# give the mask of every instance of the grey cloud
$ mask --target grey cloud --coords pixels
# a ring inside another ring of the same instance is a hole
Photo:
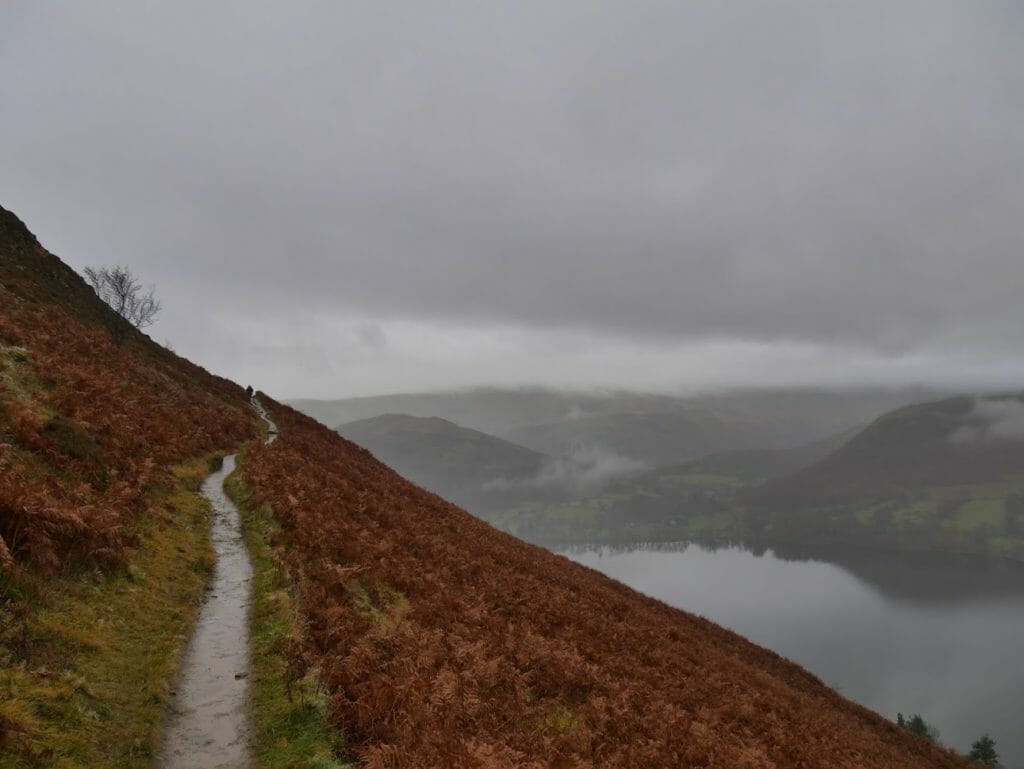
[[[759,2],[376,2],[92,3],[9,3],[0,13],[0,102],[5,106],[0,128],[0,202],[22,214],[50,248],[76,265],[127,262],[162,290],[168,333],[185,354],[202,349],[214,308],[261,318],[272,312],[327,357],[334,342],[309,316],[565,329],[663,343],[718,339],[855,348],[883,356],[976,349],[996,358],[1024,354],[1024,315],[1017,309],[1024,280],[1024,133],[1023,11],[1017,2]]]
[[[620,455],[604,446],[579,446],[569,455],[547,459],[535,477],[524,479],[496,479],[485,484],[484,490],[504,490],[516,488],[551,489],[563,490],[578,494],[594,491],[612,481],[636,475],[648,468],[645,463]]]
[[[364,322],[355,327],[355,334],[360,343],[369,348],[378,349],[383,348],[387,346],[387,338],[385,332],[379,324],[371,322]]]
[[[1003,441],[1024,440],[1024,402],[1016,398],[978,398],[967,419],[968,423],[954,430],[949,439],[954,445],[973,445]]]

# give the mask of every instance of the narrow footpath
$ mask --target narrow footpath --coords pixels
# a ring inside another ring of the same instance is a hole
[[[235,454],[225,457],[222,469],[207,478],[200,491],[212,505],[212,541],[216,555],[216,565],[195,629],[185,654],[180,679],[170,705],[161,752],[156,765],[162,769],[247,769],[251,766],[249,680],[249,610],[253,569],[242,533],[240,512],[223,490],[224,479],[235,469]],[[268,444],[277,437],[277,428],[254,397],[252,406],[269,427]]]

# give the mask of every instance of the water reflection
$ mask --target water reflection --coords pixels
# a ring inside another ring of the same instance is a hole
[[[921,602],[945,603],[995,598],[1001,595],[1019,595],[1024,588],[1024,563],[1006,560],[991,559],[976,555],[927,552],[886,551],[838,546],[759,544],[737,541],[712,543],[670,542],[633,543],[612,545],[578,544],[558,547],[557,551],[571,556],[593,553],[599,556],[638,552],[678,553],[696,550],[701,552],[740,551],[759,557],[767,555],[776,560],[796,562],[819,562],[837,566],[890,598]]]
[[[1024,668],[1020,664],[1024,627],[1024,570],[1019,565],[929,554],[895,554],[836,548],[751,551],[735,545],[717,547],[682,544],[578,547],[564,551],[571,557],[645,593],[720,623],[797,662],[846,695],[893,719],[897,712],[919,712],[940,729],[942,742],[963,751],[984,731],[993,734],[1007,767],[1024,767],[1024,735],[1018,734],[1019,714],[1024,706]]]

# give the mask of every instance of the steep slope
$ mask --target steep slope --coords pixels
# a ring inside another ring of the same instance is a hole
[[[463,427],[442,418],[426,418],[397,414],[389,414],[337,426],[338,433],[373,452],[377,458],[413,482],[475,512],[502,509],[523,499],[523,485],[538,477],[549,457],[493,436]]]
[[[44,249],[13,214],[0,208],[0,673],[0,766],[15,768],[45,766],[141,769],[150,762],[180,651],[211,566],[206,508],[194,491],[210,468],[211,453],[231,449],[259,434],[243,390],[176,356],[124,324],[73,271]]]
[[[169,465],[238,443],[257,434],[254,421],[246,411],[244,392],[234,384],[213,376],[135,332],[122,344],[114,344],[108,329],[120,320],[73,271],[44,249],[13,214],[0,208],[0,468],[0,562],[26,562],[54,573],[72,558],[99,563],[117,563],[131,542],[131,521],[145,502],[145,487],[160,480]]]
[[[884,415],[828,457],[792,475],[767,483],[748,499],[748,524],[756,534],[797,540],[869,542],[910,547],[957,550],[1024,557],[1024,394],[1008,394],[979,397],[958,397],[905,407]]]
[[[319,665],[332,695],[333,711],[368,767],[625,767],[708,766],[733,767],[954,767],[966,763],[837,695],[800,668],[704,620],[663,605],[568,560],[505,535],[399,477],[366,452],[296,411],[275,404],[271,410],[282,430],[279,441],[254,451],[243,468],[243,477],[256,498],[270,505],[283,525],[279,553],[301,585],[309,626],[299,657],[303,665]]]

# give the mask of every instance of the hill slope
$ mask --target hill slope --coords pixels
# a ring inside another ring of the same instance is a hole
[[[44,249],[13,214],[0,208],[0,673],[0,765],[14,769],[43,766],[141,769],[150,763],[176,669],[176,660],[203,592],[211,562],[206,507],[194,491],[208,471],[212,453],[232,449],[259,433],[243,389],[180,358],[122,324],[117,331],[122,344],[113,343],[111,329],[123,323],[73,271]]]
[[[367,767],[669,767],[966,767],[967,763],[843,698],[798,667],[711,623],[661,604],[565,559],[511,538],[408,482],[351,443],[311,420],[267,399],[282,432],[273,444],[253,448],[241,471],[247,486],[279,519],[276,554],[298,591],[303,622],[279,646],[293,654],[287,681],[317,669],[331,697],[331,714]],[[165,531],[185,525],[169,504],[155,509],[154,490],[169,477],[168,464],[234,446],[257,435],[241,389],[208,374],[137,335],[115,346],[104,326],[112,320],[71,271],[43,251],[12,216],[0,211],[0,335],[3,363],[0,529],[5,541],[0,587],[9,590],[19,575],[60,573],[49,589],[125,595],[136,613],[156,609],[136,598],[154,584],[153,575],[130,570],[115,582],[93,574],[93,568],[115,568],[150,540],[132,538],[141,525]],[[71,706],[55,732],[94,727],[98,734],[88,750],[100,750],[127,715],[118,701],[97,710],[97,692],[108,681],[84,678],[70,661],[121,648],[106,639],[130,627],[134,616],[110,614],[106,605],[91,636],[74,626],[66,646],[49,648],[59,626],[36,628],[27,647],[2,646],[3,686],[30,673]],[[11,715],[6,688],[0,702],[0,751],[24,744],[25,731]],[[157,587],[171,587],[194,566],[186,561]],[[0,607],[4,642],[13,627],[7,599]],[[159,708],[161,692],[137,686],[136,695]],[[60,756],[61,765],[98,765],[83,757]],[[148,759],[137,750],[118,766],[141,765]],[[38,751],[25,760],[44,765],[56,757]],[[152,652],[158,639],[134,633]],[[52,711],[17,713],[40,720]]]
[[[651,476],[705,474],[728,477],[751,485],[794,473],[822,459],[836,451],[857,434],[860,430],[851,430],[790,448],[772,449],[730,450],[711,454],[675,467],[658,468]]]
[[[389,414],[337,426],[338,433],[373,452],[377,458],[413,482],[475,512],[501,509],[517,502],[522,496],[522,485],[538,477],[549,458],[544,455],[487,434],[466,428],[444,419],[415,417],[397,414]]]
[[[282,430],[278,442],[255,451],[242,470],[247,484],[281,520],[284,558],[302,582],[310,625],[302,660],[322,667],[335,712],[369,767],[484,766],[488,767],[565,766],[642,767],[688,766],[937,767],[964,765],[962,761],[840,697],[802,669],[713,624],[647,598],[584,567],[500,533],[461,510],[405,481],[362,449],[289,408],[274,404],[272,411]]]
[[[130,543],[130,522],[147,484],[158,481],[168,465],[236,444],[257,434],[242,389],[188,362],[133,331],[122,345],[113,343],[108,328],[119,320],[77,274],[44,249],[13,214],[0,208],[0,499],[0,560],[24,560],[55,573],[72,557],[99,564],[119,562]]]
[[[959,397],[913,405],[885,414],[831,455],[789,476],[768,482],[748,499],[748,525],[757,535],[794,540],[855,542],[942,549],[1024,557],[1024,394],[1007,394],[982,397]]]

